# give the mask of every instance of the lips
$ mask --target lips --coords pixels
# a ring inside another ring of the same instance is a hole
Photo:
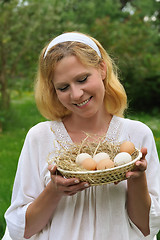
[[[91,100],[92,96],[90,98],[78,104],[73,104],[79,107],[81,107],[85,105]]]

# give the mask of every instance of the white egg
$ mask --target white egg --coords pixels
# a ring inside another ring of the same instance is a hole
[[[76,159],[76,163],[79,165],[81,165],[81,164],[84,160],[88,158],[92,158],[91,155],[90,155],[87,153],[81,153],[77,155]]]
[[[115,156],[114,161],[115,165],[118,166],[125,164],[131,161],[132,159],[131,155],[129,153],[125,152],[120,152],[122,153],[119,153]]]
[[[93,158],[97,163],[102,160],[104,159],[108,159],[109,157],[109,155],[108,154],[104,152],[99,152],[101,153],[97,153]]]

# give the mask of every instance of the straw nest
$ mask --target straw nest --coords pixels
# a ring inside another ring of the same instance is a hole
[[[120,151],[120,143],[116,144],[106,141],[103,136],[99,141],[91,142],[87,141],[87,137],[82,143],[78,144],[69,144],[65,147],[61,142],[57,141],[61,147],[61,149],[56,151],[53,157],[51,157],[52,153],[48,158],[48,164],[55,163],[59,172],[66,178],[71,178],[75,177],[80,179],[81,181],[85,181],[93,185],[100,185],[120,181],[126,179],[126,172],[134,170],[135,162],[141,158],[141,153],[137,148],[131,156],[132,157],[132,161],[126,164],[108,169],[103,170],[99,170],[89,171],[77,165],[75,161],[78,154],[83,153],[89,153],[92,157],[96,154],[100,152],[105,152],[109,154],[111,160],[113,161],[115,157]]]

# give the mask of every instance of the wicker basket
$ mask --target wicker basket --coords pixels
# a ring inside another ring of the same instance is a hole
[[[58,170],[64,177],[69,178],[77,178],[81,181],[83,181],[87,182],[91,185],[101,185],[109,183],[111,183],[124,180],[126,179],[126,172],[131,171],[133,170],[135,166],[135,162],[141,158],[142,157],[142,153],[138,150],[138,155],[135,159],[128,163],[120,166],[108,169],[103,170],[87,171],[73,171],[65,170],[59,167],[57,168]]]

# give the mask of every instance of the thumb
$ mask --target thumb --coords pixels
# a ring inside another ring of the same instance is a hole
[[[57,168],[55,164],[52,164],[48,166],[48,170],[50,171],[51,175],[55,175],[56,173]]]
[[[145,159],[145,157],[147,154],[147,148],[143,147],[141,149],[142,155],[142,159]]]

